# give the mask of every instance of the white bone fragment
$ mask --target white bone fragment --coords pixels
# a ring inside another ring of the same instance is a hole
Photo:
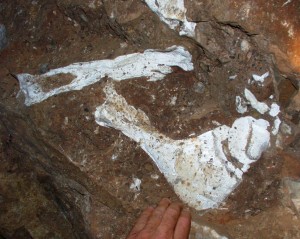
[[[252,75],[253,78],[256,82],[263,83],[266,77],[267,78],[269,76],[269,72],[268,72],[264,73],[264,74],[260,76],[255,74]]]
[[[140,191],[141,182],[142,182],[139,178],[135,178],[134,176],[132,184],[130,185],[130,189],[136,192]]]
[[[260,114],[263,114],[270,110],[269,109],[268,105],[262,102],[259,102],[256,98],[251,91],[245,88],[244,93],[245,97],[250,103],[252,107],[253,108],[257,110]]]
[[[180,27],[179,35],[186,35],[192,37],[196,36],[195,35],[195,31],[196,23],[190,22],[187,20],[186,15],[186,11],[187,11],[184,5],[184,0],[145,0],[146,3],[152,11],[158,15],[161,20],[162,21],[166,23],[170,28],[174,30]]]
[[[235,100],[236,105],[236,109],[238,113],[243,114],[248,110],[245,100],[239,96],[236,96],[236,102]]]
[[[42,101],[52,96],[65,92],[76,90],[80,90],[89,85],[96,83],[106,76],[118,81],[140,77],[146,77],[153,81],[159,80],[163,79],[166,75],[172,72],[172,66],[177,66],[186,71],[193,71],[192,55],[181,46],[173,46],[163,51],[147,50],[143,53],[137,53],[120,56],[112,60],[100,60],[88,62],[75,63],[65,67],[54,69],[40,76],[27,74],[21,74],[17,75],[20,85],[20,90],[25,94],[25,104],[28,106]],[[70,74],[75,77],[72,81],[61,86],[48,91],[44,91],[40,82],[51,80],[50,77],[59,75],[60,74]]]
[[[231,75],[233,76],[229,76],[229,80],[235,80],[237,77],[237,75]]]
[[[151,176],[150,177],[155,180],[159,179],[159,175],[155,174],[151,174]]]
[[[250,49],[251,47],[250,43],[245,39],[244,38],[241,42],[241,50],[247,53]]]
[[[273,117],[276,117],[280,112],[280,108],[278,104],[274,103],[272,103],[271,108],[269,112],[269,115]]]
[[[231,156],[238,161],[243,164],[242,171],[245,172],[249,169],[251,163],[252,163],[261,157],[262,152],[263,152],[268,148],[270,139],[270,134],[267,130],[269,123],[268,121],[261,119],[257,120],[249,116],[243,117],[236,120],[229,131],[228,146]]]
[[[147,116],[143,111],[136,109],[132,106],[128,105],[125,99],[116,92],[112,84],[108,84],[104,89],[106,96],[106,100],[104,104],[98,107],[95,112],[95,119],[98,124],[102,126],[111,127],[121,131],[127,136],[139,143],[141,147],[152,159],[182,200],[198,210],[217,207],[234,189],[238,185],[242,178],[243,171],[228,160],[223,148],[229,143],[230,152],[234,155],[236,160],[243,163],[244,172],[248,168],[250,164],[259,158],[261,154],[267,147],[269,143],[269,132],[265,129],[268,122],[248,117],[237,119],[233,125],[236,129],[223,125],[196,137],[179,140],[174,140],[158,132],[151,124]],[[233,143],[239,145],[239,147],[233,147]],[[248,130],[243,129],[244,125]],[[244,144],[244,139],[248,142]],[[234,137],[239,140],[233,140]]]
[[[282,7],[283,7],[292,2],[292,0],[287,0],[287,1],[283,3]]]
[[[277,116],[274,121],[274,123],[272,129],[272,133],[273,135],[277,135],[279,131],[279,126],[280,128],[281,121],[278,116]]]

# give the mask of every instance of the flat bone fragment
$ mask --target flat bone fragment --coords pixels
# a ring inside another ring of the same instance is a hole
[[[125,98],[118,94],[110,82],[104,89],[106,96],[106,101],[95,110],[95,120],[99,125],[116,129],[135,141],[140,144],[141,148],[148,154],[168,181],[173,187],[177,195],[192,207],[199,210],[217,207],[238,185],[242,179],[243,171],[230,161],[225,154],[223,148],[228,144],[232,154],[245,156],[241,152],[247,152],[247,158],[240,160],[237,156],[236,160],[241,162],[245,168],[249,168],[248,164],[253,162],[259,158],[263,150],[265,150],[269,142],[269,132],[265,129],[266,121],[262,120],[256,120],[251,117],[243,117],[238,119],[234,122],[233,127],[237,125],[245,125],[253,130],[245,130],[239,127],[236,130],[225,125],[220,126],[196,137],[180,140],[174,140],[157,131],[151,124],[149,119],[144,112],[127,104]],[[242,139],[247,139],[248,144],[241,143],[240,147],[233,147],[232,143],[239,144],[239,142],[227,140],[232,137],[238,137]]]
[[[250,103],[252,108],[256,109],[260,114],[263,114],[270,110],[269,109],[268,105],[262,102],[259,102],[251,91],[245,88],[244,93],[245,97]]]
[[[277,116],[276,117],[274,121],[272,129],[272,133],[273,135],[277,135],[279,131],[279,129],[281,122],[280,118]]]
[[[267,129],[269,126],[269,122],[265,120],[261,119],[257,120],[253,118],[248,116],[237,119],[233,124],[229,131],[228,146],[231,156],[243,164],[242,171],[245,172],[250,168],[250,164],[254,162],[261,157],[262,152],[263,152],[269,147],[270,135],[269,131]]]
[[[52,96],[70,91],[79,90],[89,85],[96,83],[105,77],[109,77],[116,81],[124,80],[141,77],[147,77],[149,80],[154,81],[163,79],[166,75],[172,72],[172,66],[176,66],[181,68],[186,71],[193,71],[192,55],[181,46],[172,46],[163,51],[151,50],[147,50],[142,53],[136,53],[120,56],[112,60],[100,60],[88,62],[75,63],[61,68],[54,69],[42,75],[19,74],[17,75],[20,85],[20,91],[24,93],[25,97],[25,105],[29,106],[33,104],[41,102]],[[71,82],[48,91],[43,90],[41,82],[51,81],[50,77],[59,76],[59,74],[70,74],[74,76],[74,78]]]

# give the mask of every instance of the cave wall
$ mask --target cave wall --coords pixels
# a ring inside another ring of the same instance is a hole
[[[125,236],[134,220],[143,207],[154,204],[162,197],[169,197],[175,200],[179,199],[160,171],[138,144],[116,130],[100,127],[94,121],[94,110],[106,100],[102,89],[109,78],[87,87],[80,91],[67,92],[30,107],[24,106],[24,97],[19,93],[19,85],[15,75],[21,73],[40,74],[72,63],[102,59],[112,59],[118,56],[151,49],[164,49],[173,45],[183,45],[193,56],[194,71],[190,73],[177,69],[163,81],[150,83],[145,80],[133,79],[129,84],[121,82],[117,87],[129,103],[144,111],[158,130],[173,139],[181,139],[202,133],[213,126],[211,122],[216,119],[222,124],[231,124],[238,115],[235,109],[235,96],[241,93],[252,73],[262,74],[269,70],[271,76],[267,79],[264,89],[257,85],[251,86],[260,101],[267,100],[271,94],[281,106],[283,120],[292,130],[292,134],[282,133],[282,145],[280,150],[299,150],[299,28],[299,13],[300,3],[296,1],[185,1],[187,21],[196,23],[195,36],[180,36],[177,29],[173,30],[152,11],[145,2],[136,0],[122,1],[91,0],[87,1],[50,0],[36,1],[11,1],[5,0],[0,3],[0,23],[6,27],[7,44],[0,54],[1,100],[0,104],[1,134],[0,227],[0,235],[6,238],[121,238]],[[271,206],[277,203],[280,163],[277,170],[269,174],[250,175],[264,192],[255,194],[257,198],[245,204],[246,199],[238,196],[229,199],[230,207],[244,212],[248,207],[255,208],[265,204]],[[134,178],[142,179],[142,190],[138,192],[129,188]],[[212,225],[220,232],[229,236],[238,235],[226,227]],[[274,157],[278,149],[270,149],[262,162],[263,167],[269,163],[268,158]],[[268,190],[272,192],[269,201],[260,201]],[[204,220],[198,212],[191,209],[199,223]],[[178,98],[175,106],[169,103],[174,94]],[[264,181],[270,181],[272,190],[264,188]],[[249,195],[256,189],[250,187],[249,191],[237,193]],[[237,81],[228,81],[231,75],[236,75]],[[254,116],[258,117],[257,112],[250,112]],[[240,46],[246,44],[246,49]]]

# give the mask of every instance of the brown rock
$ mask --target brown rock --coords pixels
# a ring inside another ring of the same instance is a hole
[[[250,34],[258,34],[269,40],[269,47],[274,54],[279,66],[280,70],[291,73],[293,71],[300,72],[300,50],[299,44],[300,21],[300,15],[296,13],[299,8],[300,2],[298,1],[292,1],[280,2],[275,0],[269,1],[261,1],[257,0],[253,1],[244,1],[226,0],[221,3],[217,0],[211,1],[204,0],[200,1],[185,1],[187,9],[187,14],[189,21],[203,22],[210,21],[215,18],[217,22],[234,26]],[[258,47],[262,47],[262,41],[258,40]]]
[[[295,211],[295,212],[298,216],[300,219],[300,180],[293,180],[291,179],[287,178],[283,180],[283,183],[286,188],[286,190],[287,196],[290,202],[291,206]]]
[[[0,3],[0,19],[7,27],[10,45],[1,52],[0,63],[0,135],[1,139],[0,190],[0,237],[13,238],[17,236],[39,238],[124,238],[141,210],[146,206],[156,204],[162,196],[179,200],[173,190],[145,152],[139,146],[117,130],[101,127],[95,123],[93,113],[96,107],[104,102],[105,97],[102,91],[107,79],[78,91],[67,92],[30,107],[24,106],[24,98],[16,96],[20,87],[12,74],[25,73],[38,74],[41,63],[48,62],[51,69],[77,62],[113,58],[124,54],[143,51],[149,48],[163,49],[172,45],[183,45],[192,53],[195,70],[189,73],[177,68],[162,81],[149,82],[142,78],[116,83],[116,89],[132,105],[144,111],[149,117],[152,126],[172,139],[182,139],[206,132],[220,123],[230,125],[235,118],[240,116],[235,109],[235,97],[242,94],[245,87],[251,88],[259,100],[268,101],[269,94],[274,94],[273,66],[278,68],[278,90],[282,111],[288,105],[296,112],[299,108],[299,94],[295,83],[299,78],[296,71],[299,64],[299,43],[298,39],[299,15],[296,11],[300,1],[292,1],[283,6],[283,1],[236,1],[232,0],[218,1],[185,1],[188,20],[198,22],[195,39],[181,37],[164,23],[140,0],[121,1],[95,0],[83,1],[59,0],[29,1],[21,0],[13,1],[5,0]],[[249,238],[258,238],[260,232],[268,236],[271,230],[273,238],[283,238],[287,227],[289,238],[299,238],[299,221],[293,221],[291,215],[284,209],[278,208],[281,159],[273,155],[265,155],[243,179],[243,183],[220,209],[206,214],[192,210],[194,219],[197,223],[206,220],[205,224],[235,238],[242,238],[246,233]],[[270,70],[270,76],[265,87],[255,84],[249,85],[248,80],[254,73],[262,74]],[[51,83],[44,82],[44,89],[51,89],[70,81],[72,77],[66,76],[53,79]],[[131,192],[129,188],[133,177],[139,177],[143,182],[140,193]],[[299,168],[292,165],[287,165],[294,175],[298,175]],[[274,153],[278,149],[270,148],[268,154]],[[159,175],[159,179],[152,179],[150,175]],[[270,54],[274,54],[276,61],[272,62]],[[194,90],[199,85],[206,90]],[[262,117],[250,111],[248,115]],[[175,104],[170,104],[170,99],[176,99]],[[292,148],[297,152],[299,143]],[[274,222],[273,217],[282,219]]]

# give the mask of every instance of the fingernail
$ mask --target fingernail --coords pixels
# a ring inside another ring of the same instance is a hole
[[[171,203],[171,200],[168,198],[163,198],[162,197],[161,202],[165,201],[166,202]]]

